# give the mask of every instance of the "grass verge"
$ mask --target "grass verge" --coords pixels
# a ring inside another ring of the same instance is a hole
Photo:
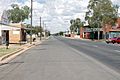
[[[19,49],[17,48],[11,48],[7,49],[3,47],[4,48],[0,48],[0,57],[4,56],[5,55],[15,51]]]

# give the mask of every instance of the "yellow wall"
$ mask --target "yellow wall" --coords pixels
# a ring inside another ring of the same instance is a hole
[[[20,31],[9,31],[9,39],[10,43],[19,43],[20,39]]]

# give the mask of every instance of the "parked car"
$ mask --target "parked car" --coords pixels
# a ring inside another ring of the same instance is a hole
[[[106,40],[107,45],[108,44],[111,43],[115,44],[113,43],[116,43],[117,37],[113,37],[115,38],[110,38]]]
[[[116,38],[115,42],[119,44],[120,42],[120,37]]]

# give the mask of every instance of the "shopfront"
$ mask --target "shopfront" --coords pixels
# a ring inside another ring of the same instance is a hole
[[[120,37],[120,30],[113,30],[109,32],[109,38]]]

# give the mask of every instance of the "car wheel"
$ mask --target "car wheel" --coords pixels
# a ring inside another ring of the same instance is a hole
[[[115,42],[116,41],[112,41],[113,45]]]

